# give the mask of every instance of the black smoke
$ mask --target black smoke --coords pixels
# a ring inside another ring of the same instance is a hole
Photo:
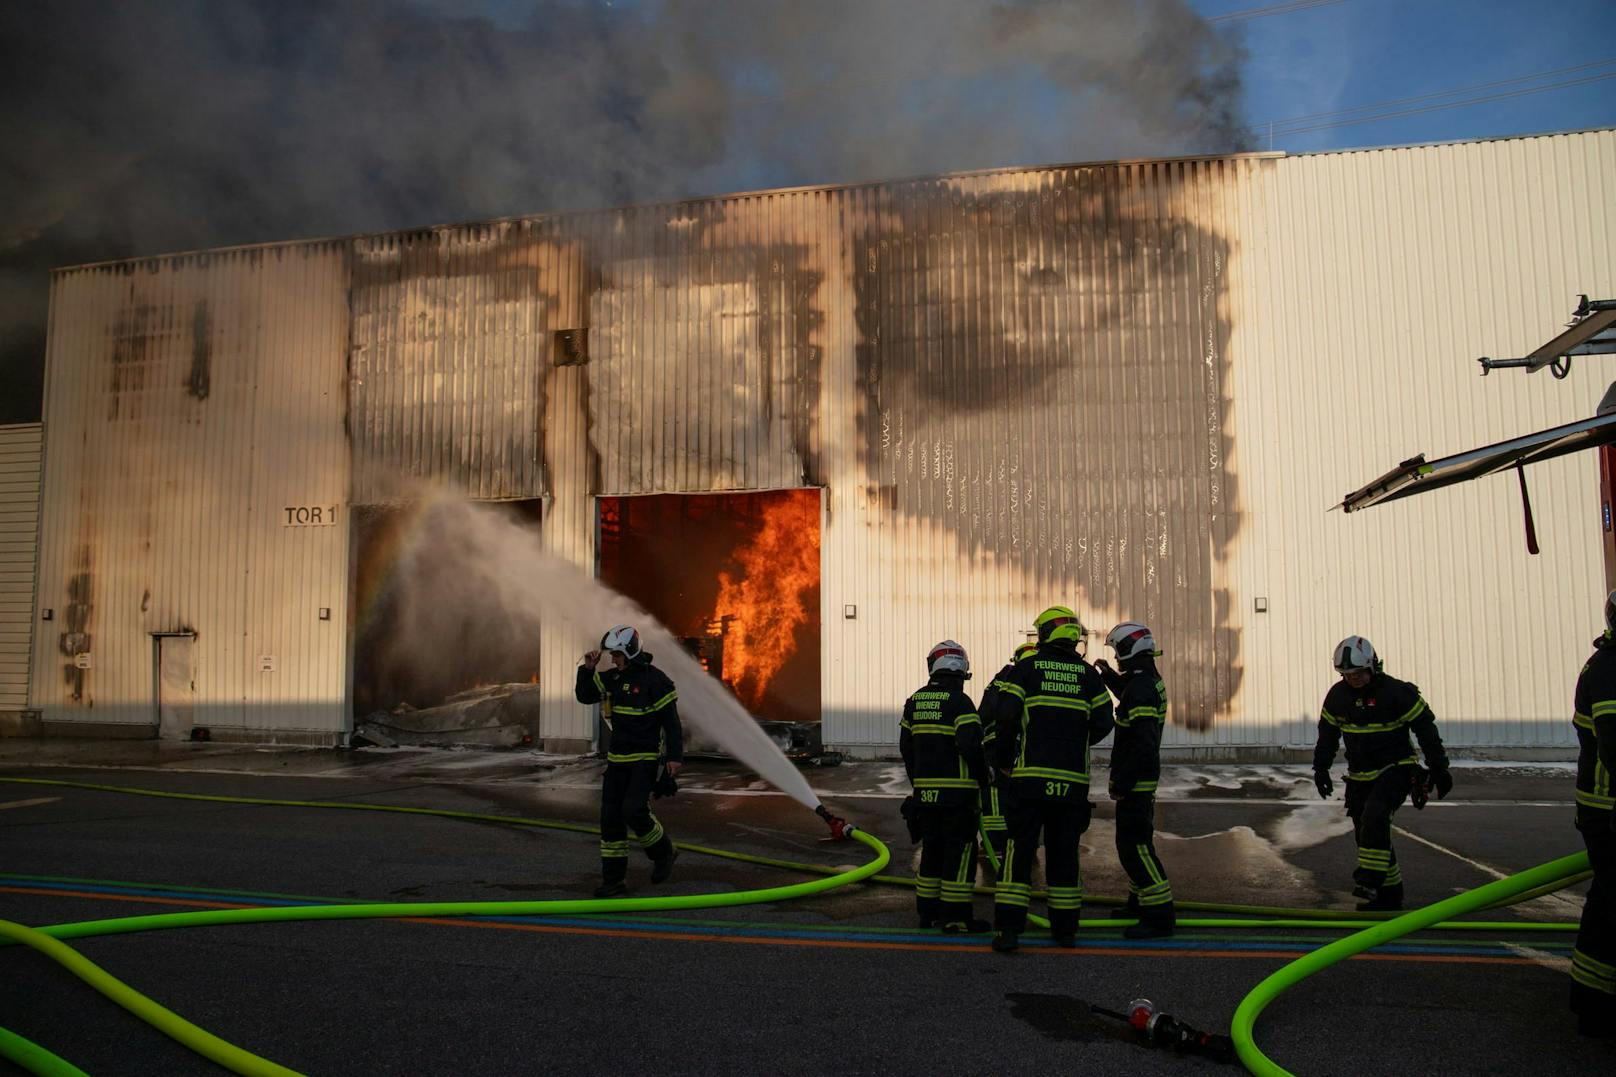
[[[1004,165],[1240,150],[1238,51],[1178,0],[927,0],[923,3],[779,0],[384,2],[380,0],[9,0],[0,9],[0,423],[38,418],[50,268],[188,249],[355,233],[768,187],[845,182]]]

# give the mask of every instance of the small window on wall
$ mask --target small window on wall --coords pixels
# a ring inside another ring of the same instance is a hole
[[[820,491],[814,488],[729,494],[657,495],[599,498],[599,576],[604,583],[636,601],[673,632],[711,675],[724,682],[754,716],[763,721],[817,722],[821,720],[820,583]]]

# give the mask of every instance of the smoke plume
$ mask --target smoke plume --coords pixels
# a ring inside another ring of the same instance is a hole
[[[311,0],[15,0],[0,6],[0,136],[9,151],[0,167],[0,422],[37,417],[49,267],[187,249],[370,231],[776,186],[847,182],[972,168],[1240,149],[1238,51],[1178,0],[924,0],[652,0],[597,2]]]

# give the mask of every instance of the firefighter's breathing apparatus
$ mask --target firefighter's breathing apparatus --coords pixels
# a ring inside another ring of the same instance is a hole
[[[888,848],[878,839],[820,805],[813,810],[829,826],[832,840],[856,840],[875,852],[872,861],[849,870],[768,858],[681,842],[681,850],[822,876],[799,884],[736,892],[595,900],[397,903],[249,907],[66,923],[33,928],[0,919],[0,946],[19,942],[53,958],[95,989],[187,1047],[238,1074],[297,1077],[295,1072],[213,1036],[106,973],[61,940],[179,927],[259,922],[424,917],[571,915],[713,908],[790,900],[865,881],[913,887],[914,878],[880,875],[891,859]],[[1557,890],[1589,877],[1587,854],[1578,853],[1394,918],[1321,910],[1303,910],[1180,900],[1178,908],[1244,914],[1250,918],[1179,919],[1180,927],[1358,929],[1355,933],[1295,960],[1259,983],[1238,1005],[1228,1040],[1248,1071],[1268,1077],[1287,1074],[1256,1047],[1252,1035],[1257,1016],[1289,986],[1329,965],[1417,930],[1576,931],[1576,923],[1451,921],[1449,917],[1515,903]],[[194,794],[48,779],[0,777],[0,782],[88,789],[154,797],[245,804],[407,813],[595,834],[596,827],[554,820],[342,801],[303,801]],[[1223,1037],[1193,1029],[1141,1000],[1125,1015],[1093,1009],[1128,1021],[1149,1044],[1219,1058]],[[76,1067],[17,1035],[0,1028],[0,1055],[37,1074],[84,1076]],[[1134,923],[1131,918],[1084,920],[1082,929],[1115,929]],[[1091,903],[1121,905],[1123,900],[1094,895]]]

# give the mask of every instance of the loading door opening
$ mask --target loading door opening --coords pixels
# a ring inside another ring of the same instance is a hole
[[[820,577],[821,492],[817,488],[726,494],[599,497],[599,574],[604,583],[639,603],[684,643],[709,672],[727,685],[754,717],[766,722],[819,723],[821,716]]]
[[[495,595],[480,592],[481,580],[469,578],[458,558],[432,544],[444,542],[422,518],[420,504],[356,506],[353,511],[354,548],[350,608],[353,612],[353,712],[355,737],[369,743],[456,744],[509,747],[531,742],[539,737],[539,658],[536,633],[504,631]],[[501,502],[498,508],[535,532],[540,525],[541,499]]]

